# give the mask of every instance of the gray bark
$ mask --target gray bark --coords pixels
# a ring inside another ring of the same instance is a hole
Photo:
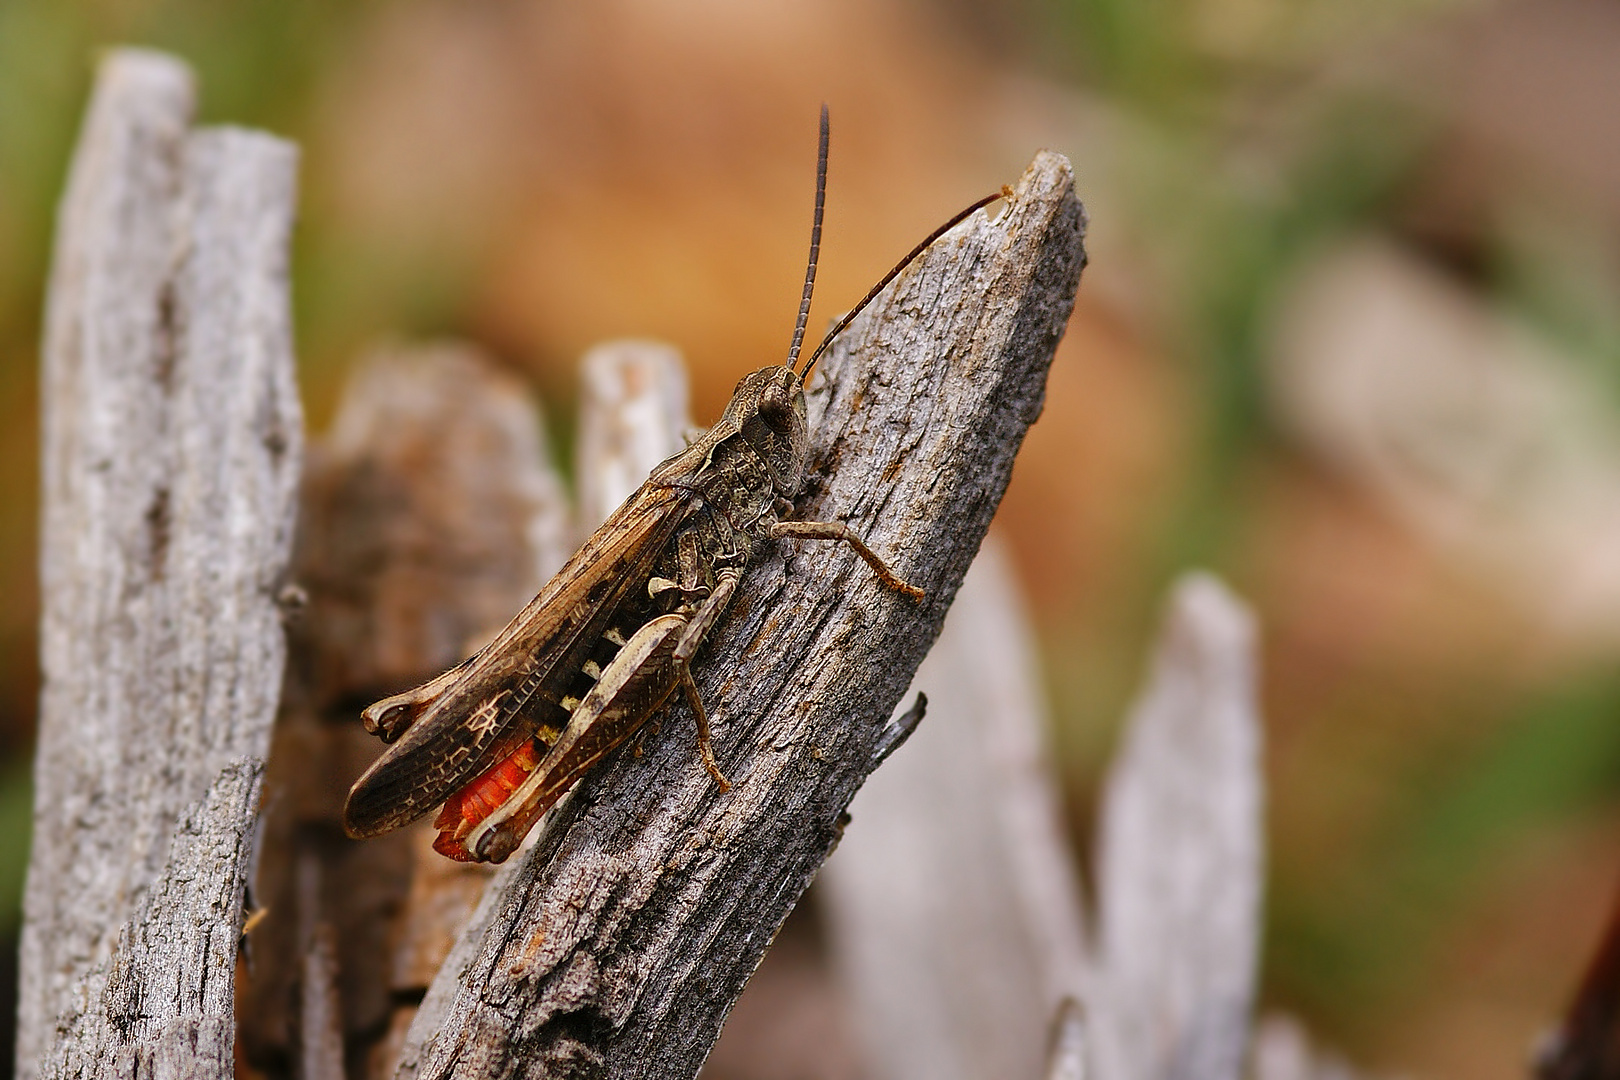
[[[42,691],[32,856],[25,899],[17,1063],[19,1077],[101,1074],[223,1077],[231,1073],[232,989],[248,848],[286,653],[277,600],[290,544],[302,433],[289,336],[287,253],[295,183],[295,151],[279,140],[246,131],[191,131],[192,79],[180,64],[155,54],[120,50],[104,61],[60,211],[43,352]]]
[[[824,384],[812,398],[813,474],[796,510],[805,519],[846,520],[928,597],[920,604],[883,590],[853,553],[838,545],[790,543],[749,574],[730,615],[699,659],[698,683],[714,727],[717,754],[735,789],[722,796],[696,760],[691,717],[682,706],[668,715],[640,758],[622,752],[583,783],[521,863],[500,875],[424,1002],[402,1056],[401,1077],[542,1076],[682,1077],[696,1075],[728,1011],[783,919],[838,840],[853,793],[894,742],[888,719],[935,635],[1002,494],[1025,429],[1040,413],[1046,371],[1069,314],[1082,265],[1084,218],[1065,159],[1039,154],[999,219],[977,215],[936,245],[859,319],[823,361]]]

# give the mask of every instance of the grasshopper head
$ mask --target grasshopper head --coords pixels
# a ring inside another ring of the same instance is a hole
[[[739,432],[757,455],[769,466],[779,493],[785,496],[795,495],[801,483],[808,451],[808,430],[806,406],[801,378],[786,366],[773,366],[751,372],[739,382],[721,424]]]

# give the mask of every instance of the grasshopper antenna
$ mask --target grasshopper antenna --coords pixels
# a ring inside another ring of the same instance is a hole
[[[823,102],[820,113],[819,139],[816,188],[812,233],[808,262],[801,302],[786,364],[791,369],[797,365],[807,325],[817,267],[823,225],[830,133],[828,106]]]
[[[943,235],[978,210],[998,200],[1012,197],[1011,188],[1003,187],[1000,191],[982,198],[963,209],[937,228],[919,243],[870,289],[857,305],[841,318],[810,355],[800,376],[801,380],[806,379],[817,360],[829,346],[882,291],[887,285]],[[820,199],[818,194],[817,232],[819,236],[820,211]],[[797,357],[797,337],[792,356]],[[807,317],[807,307],[801,315],[801,320]],[[814,253],[812,259],[812,277],[814,268]],[[806,295],[808,301],[808,281]]]

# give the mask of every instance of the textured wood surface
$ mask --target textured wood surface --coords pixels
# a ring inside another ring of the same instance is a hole
[[[683,1077],[695,1075],[738,993],[785,916],[838,840],[852,794],[894,742],[888,719],[930,645],[1002,494],[1026,427],[1040,414],[1046,370],[1069,315],[1083,260],[1083,216],[1065,159],[1042,153],[999,218],[976,215],[919,261],[860,319],[823,361],[824,386],[812,398],[813,462],[809,488],[796,509],[805,519],[846,520],[928,596],[921,604],[884,591],[851,551],[826,545],[789,544],[750,573],[729,617],[699,659],[698,681],[714,727],[717,756],[735,786],[723,796],[697,763],[691,717],[682,706],[667,715],[640,757],[623,751],[583,784],[522,862],[501,874],[425,1000],[402,1056],[402,1077],[541,1076]]]
[[[302,435],[289,336],[287,249],[295,189],[295,151],[280,140],[239,130],[191,130],[192,85],[184,67],[157,54],[120,50],[104,60],[60,211],[47,314],[43,373],[42,698],[36,778],[36,813],[21,955],[18,1075],[229,1076],[233,1037],[232,992],[248,847],[286,654],[278,598],[289,549]]]
[[[307,601],[290,629],[289,672],[265,781],[264,817],[250,894],[261,915],[247,939],[245,977],[238,982],[241,1053],[249,1067],[267,1076],[308,1075],[315,1064],[334,1059],[323,1033],[340,1026],[339,1061],[355,1077],[391,1076],[394,1056],[414,1009],[481,893],[488,871],[451,863],[432,852],[429,822],[362,844],[344,837],[340,814],[347,788],[382,747],[358,722],[361,705],[429,678],[484,643],[564,560],[573,535],[563,483],[547,459],[545,431],[528,386],[469,346],[442,344],[377,350],[353,367],[330,429],[308,447],[293,574]]]

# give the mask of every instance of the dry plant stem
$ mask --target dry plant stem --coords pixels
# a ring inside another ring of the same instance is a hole
[[[1041,409],[1046,370],[1068,318],[1082,265],[1084,217],[1064,158],[1039,154],[999,220],[978,215],[937,245],[855,324],[825,361],[826,389],[812,401],[814,475],[797,511],[804,520],[846,520],[927,596],[920,604],[885,591],[845,546],[781,543],[785,556],[756,567],[696,668],[714,728],[716,752],[735,788],[723,797],[697,761],[690,714],[675,708],[639,759],[622,751],[583,784],[521,864],[501,877],[424,1002],[401,1062],[401,1077],[599,1076],[676,1078],[696,1075],[729,1009],[784,918],[838,839],[849,801],[879,756],[886,722],[932,640],[1002,494],[1022,435]]]
[[[192,80],[181,64],[155,54],[124,50],[104,60],[61,207],[47,313],[43,379],[42,696],[36,780],[36,815],[21,954],[18,1075],[230,1076],[233,986],[247,850],[286,653],[277,599],[291,537],[302,429],[290,348],[286,260],[294,196],[295,152],[279,139],[233,130],[191,132]]]

